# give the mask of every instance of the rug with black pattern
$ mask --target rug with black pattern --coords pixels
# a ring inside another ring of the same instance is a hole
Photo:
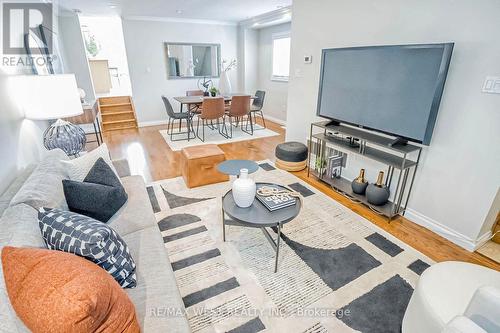
[[[276,183],[289,186],[302,194],[303,207],[298,217],[283,226],[278,272],[274,273],[274,251],[260,229],[226,226],[226,243],[222,239],[221,197],[232,187],[230,181],[191,189],[186,188],[182,177],[151,183],[147,189],[171,263],[193,332],[370,332],[399,332],[403,316],[418,277],[433,262],[429,258],[398,240],[355,213],[289,173],[274,168],[272,162],[264,161],[257,172],[251,175],[256,181]],[[271,235],[278,236],[272,229],[268,229]]]

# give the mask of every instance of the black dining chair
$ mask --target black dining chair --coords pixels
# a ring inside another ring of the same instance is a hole
[[[176,135],[193,133],[193,137],[195,134],[194,129],[192,125],[192,120],[187,112],[180,112],[178,113],[174,112],[173,108],[170,102],[166,96],[162,95],[162,99],[168,116],[167,135],[169,133],[171,141],[177,141],[186,140],[189,138],[181,139],[173,139],[173,136]],[[182,127],[182,120],[186,120],[186,125],[187,131],[181,131]],[[174,132],[174,126],[176,120],[179,120],[178,132]]]
[[[262,110],[264,103],[266,93],[265,91],[257,90],[255,94],[255,98],[251,106],[250,112],[254,115],[253,117],[256,125],[256,114],[259,113],[263,123],[265,129],[266,127],[265,118],[264,118]]]

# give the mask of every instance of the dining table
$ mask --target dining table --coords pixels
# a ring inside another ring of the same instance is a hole
[[[187,140],[189,141],[191,137],[190,137],[192,125],[192,118],[194,115],[194,113],[199,107],[202,103],[204,98],[208,97],[210,96],[180,96],[176,97],[173,97],[173,99],[180,103],[180,112],[183,112],[185,106],[186,106],[188,115],[187,122],[188,135]],[[223,97],[226,104],[229,104],[234,96],[248,96],[248,94],[238,93],[231,94],[220,96],[215,97]],[[249,96],[252,101],[258,97],[251,95]],[[197,137],[195,134],[193,138]]]

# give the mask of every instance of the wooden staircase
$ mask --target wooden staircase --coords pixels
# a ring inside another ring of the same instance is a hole
[[[102,130],[104,131],[138,128],[134,105],[131,96],[116,96],[114,97],[102,97],[98,99],[98,108],[101,114],[102,126]]]

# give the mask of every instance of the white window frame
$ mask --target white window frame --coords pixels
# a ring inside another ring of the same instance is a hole
[[[286,32],[276,33],[272,35],[272,46],[271,44],[272,49],[271,66],[271,80],[273,81],[284,82],[288,82],[289,80],[289,75],[287,76],[274,75],[274,41],[278,39],[290,38],[291,36],[289,31]],[[290,65],[290,58],[289,60],[289,67]]]

